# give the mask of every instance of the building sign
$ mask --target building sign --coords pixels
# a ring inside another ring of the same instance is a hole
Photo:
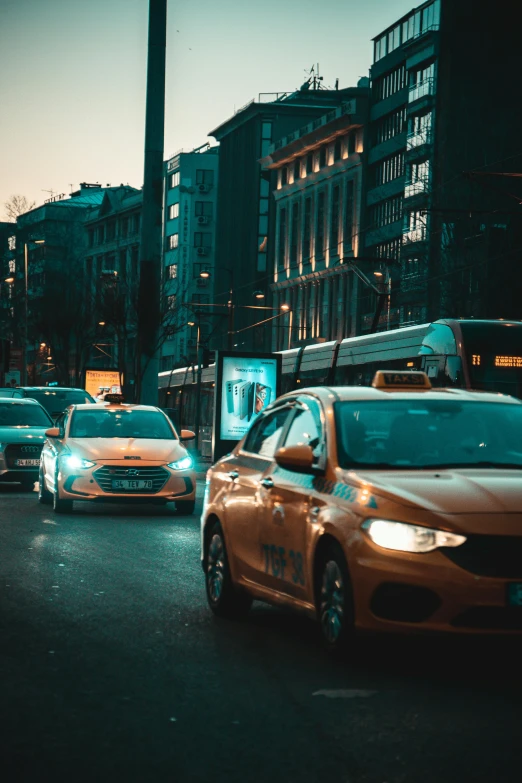
[[[119,370],[109,369],[92,370],[87,369],[85,375],[85,389],[90,395],[96,399],[107,392],[114,393],[121,393],[121,380]]]
[[[214,415],[213,450],[213,460],[218,459],[232,449],[243,437],[255,419],[279,394],[281,370],[281,355],[266,354],[219,352],[216,358],[216,377]]]

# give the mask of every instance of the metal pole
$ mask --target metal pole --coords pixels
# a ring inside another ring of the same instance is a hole
[[[24,242],[24,323],[22,341],[22,386],[27,386],[27,348],[28,326],[28,242]]]
[[[228,269],[230,276],[230,281],[229,300],[228,304],[229,312],[228,342],[228,350],[232,350],[232,344],[234,329],[234,317],[233,294],[233,269]]]
[[[149,23],[147,77],[143,198],[140,251],[140,274],[138,304],[138,331],[137,336],[139,401],[143,403],[158,405],[159,341],[161,314],[160,292],[162,277],[162,247],[163,169],[165,94],[166,26],[167,0],[149,0]]]
[[[196,346],[197,352],[197,360],[198,364],[197,375],[196,403],[195,420],[195,446],[197,452],[199,449],[199,444],[200,440],[199,436],[200,422],[201,394],[201,383],[202,375],[200,341],[200,322],[198,319],[197,326],[197,342]]]

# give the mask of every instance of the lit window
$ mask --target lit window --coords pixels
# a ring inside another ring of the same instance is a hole
[[[169,219],[174,219],[179,217],[179,203],[176,203],[169,206]]]
[[[180,185],[180,172],[179,170],[171,174],[170,179],[170,188],[174,188]]]
[[[176,233],[171,235],[168,238],[168,248],[171,249],[175,249],[178,247],[179,241],[179,235],[180,234]]]
[[[176,279],[177,277],[177,264],[172,264],[167,267],[167,272],[169,280],[170,279]]]

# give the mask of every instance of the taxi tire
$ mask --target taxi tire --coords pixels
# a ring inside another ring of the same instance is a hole
[[[231,578],[223,531],[220,523],[216,521],[212,526],[207,541],[205,563],[205,585],[208,603],[210,608],[215,615],[231,619],[239,619],[247,614],[252,604],[253,599],[247,594],[235,588]],[[211,547],[217,543],[216,537],[220,538],[221,546],[222,574],[223,579],[220,594],[217,599],[212,596],[209,583],[209,555]]]
[[[318,577],[316,598],[317,614],[324,644],[331,653],[346,656],[347,653],[352,652],[355,634],[353,595],[351,581],[345,557],[341,546],[332,540],[320,555],[320,559],[316,573]],[[335,589],[335,597],[330,595],[329,600],[342,608],[342,615],[341,626],[335,635],[327,625],[327,619],[323,614],[323,605],[325,601],[324,584],[332,581],[334,576],[338,577],[336,584],[342,589]]]
[[[47,505],[51,504],[53,499],[52,494],[45,486],[45,481],[42,469],[40,467],[39,474],[39,486],[38,497],[39,503]]]
[[[58,474],[56,474],[55,479],[55,490],[52,494],[52,502],[53,510],[57,513],[71,513],[73,510],[73,500],[64,499],[60,498],[59,494],[58,479]]]
[[[195,500],[190,501],[179,501],[175,503],[175,510],[177,515],[190,515],[194,514],[195,506]]]

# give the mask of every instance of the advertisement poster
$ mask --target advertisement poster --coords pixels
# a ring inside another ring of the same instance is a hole
[[[237,441],[241,439],[260,412],[274,400],[277,394],[278,368],[277,358],[252,356],[244,357],[230,355],[223,357],[221,387],[221,416],[220,439]]]
[[[85,375],[85,389],[95,400],[103,401],[104,393],[121,393],[120,374],[118,370],[103,369],[97,370],[91,370],[87,369]]]

